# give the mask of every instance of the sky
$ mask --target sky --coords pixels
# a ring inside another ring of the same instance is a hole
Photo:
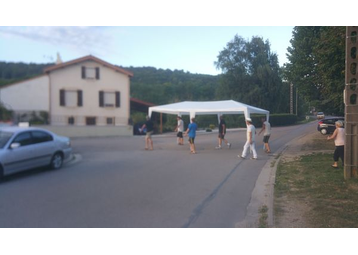
[[[287,62],[286,54],[292,37],[293,26],[0,26],[0,61],[34,63],[47,63],[56,61],[58,52],[63,62],[89,55],[93,55],[109,63],[125,67],[133,66],[138,67],[148,66],[165,69],[178,70],[193,73],[216,75],[222,72],[217,70],[214,64],[219,54],[233,38],[236,34],[249,41],[254,35],[270,41],[271,51],[277,53],[280,66]]]

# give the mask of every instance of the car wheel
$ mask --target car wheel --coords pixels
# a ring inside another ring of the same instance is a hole
[[[320,131],[322,135],[326,135],[327,134],[327,130],[325,129],[321,129]]]
[[[63,163],[63,157],[61,153],[57,152],[57,154],[56,152],[52,158],[50,165],[51,168],[54,169],[60,169],[62,167]]]

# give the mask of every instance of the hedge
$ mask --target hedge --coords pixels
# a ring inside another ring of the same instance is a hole
[[[272,127],[294,125],[297,121],[297,116],[290,114],[271,114],[269,120]],[[218,120],[217,115],[196,115],[196,122],[200,129],[213,129],[213,127],[218,128]],[[228,128],[246,128],[245,118],[243,114],[237,115],[224,115],[224,119]],[[176,125],[176,115],[163,115],[163,132],[173,132]],[[260,128],[262,127],[262,123],[261,118],[266,117],[266,115],[251,114],[251,118],[255,127]],[[185,124],[185,130],[189,124],[189,116],[183,115],[183,120]],[[155,123],[158,125],[160,123]]]
[[[274,127],[277,126],[283,126],[294,125],[297,121],[297,116],[292,114],[271,114],[269,118],[270,125]],[[246,127],[245,119],[245,115],[224,115],[224,119],[228,128],[236,128],[240,127],[242,128]],[[199,127],[204,128],[208,128],[214,125],[216,128],[218,125],[218,121],[217,116],[205,116],[201,115],[196,117],[196,121]],[[262,127],[262,123],[261,118],[266,117],[266,115],[251,114],[251,118],[255,127]]]

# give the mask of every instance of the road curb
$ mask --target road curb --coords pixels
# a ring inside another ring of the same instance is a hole
[[[268,210],[267,213],[267,223],[268,227],[274,227],[274,190],[276,175],[278,164],[287,149],[298,140],[302,138],[308,134],[304,134],[294,139],[287,143],[283,146],[279,148],[275,154],[272,154],[273,158],[268,160],[264,166],[256,182],[252,193],[250,202],[247,207],[247,211],[246,216],[244,220],[236,224],[235,227],[240,228],[255,228],[259,227],[260,216],[259,210],[264,206],[266,206]]]

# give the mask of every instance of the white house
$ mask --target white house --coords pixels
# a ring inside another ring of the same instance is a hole
[[[95,57],[90,55],[81,58],[51,66],[44,70],[44,74],[27,80],[5,86],[0,89],[0,100],[6,107],[12,110],[17,114],[28,114],[31,112],[47,112],[49,117],[49,122],[50,126],[127,126],[130,116],[130,79],[134,74]]]

